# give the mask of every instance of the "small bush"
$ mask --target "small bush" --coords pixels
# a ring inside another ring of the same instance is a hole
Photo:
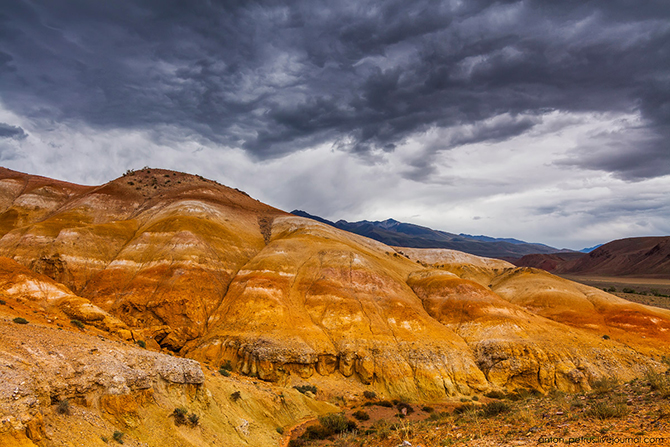
[[[306,445],[306,441],[303,439],[291,439],[288,444],[288,447],[302,447]]]
[[[457,415],[461,414],[475,410],[477,408],[475,405],[471,404],[465,404],[455,408],[453,413]]]
[[[108,443],[109,439],[105,436],[102,436],[100,437],[101,439],[104,443]]]
[[[300,393],[304,394],[308,391],[312,392],[314,394],[318,393],[317,392],[317,387],[313,385],[304,385],[300,386],[294,386],[293,388],[300,392]]]
[[[617,378],[612,377],[607,378],[603,378],[596,380],[593,384],[592,389],[593,387],[593,392],[599,395],[606,394],[612,391],[618,384]]]
[[[188,420],[191,426],[195,427],[196,426],[199,424],[199,416],[194,413],[193,413],[189,416]]]
[[[370,417],[368,413],[364,411],[360,410],[357,411],[352,414],[352,415],[354,418],[360,421],[366,421],[370,419]]]
[[[232,393],[231,394],[230,396],[233,401],[233,402],[237,402],[240,398],[241,400],[241,393],[240,391],[236,391]]]
[[[143,340],[139,340],[135,343],[138,343],[136,344],[142,348],[146,348],[146,342]]]
[[[318,420],[322,426],[336,434],[355,430],[357,427],[356,423],[350,420],[345,417],[344,413],[334,413],[326,415],[319,416]]]
[[[230,376],[230,372],[222,367],[223,368],[220,368],[218,372],[225,377],[229,377]]]
[[[393,407],[393,403],[387,400],[383,400],[381,401],[375,402],[374,405],[390,408]]]
[[[6,301],[2,300],[0,300],[0,305],[6,305]]]
[[[588,416],[603,420],[613,418],[619,418],[625,416],[629,413],[629,408],[624,404],[619,403],[612,405],[603,402],[599,402],[594,404],[586,413]]]
[[[645,379],[649,385],[652,391],[659,391],[665,393],[670,393],[670,378],[664,375],[662,375],[650,369],[645,372]]]
[[[486,397],[494,399],[503,399],[505,396],[505,394],[499,391],[492,391],[490,392],[485,394],[485,398]]]
[[[28,321],[25,319],[21,317],[17,317],[12,320],[12,321],[17,324],[28,324]]]
[[[432,413],[434,412],[434,408],[429,406],[424,406],[423,408],[422,406],[422,411],[428,413]]]
[[[113,433],[113,438],[116,442],[120,444],[124,444],[123,437],[126,434],[118,430]]]
[[[57,407],[56,409],[59,414],[70,415],[71,413],[70,405],[68,400],[66,399],[65,399],[58,402]]]
[[[510,412],[510,406],[504,402],[499,401],[495,401],[487,404],[482,408],[481,412],[483,416],[487,417],[491,417],[496,416],[500,414]]]
[[[375,399],[377,395],[376,394],[374,391],[364,391],[364,393],[363,394],[366,399]]]
[[[465,397],[461,397],[463,398],[460,398],[460,402],[464,403],[469,401],[471,400]]]
[[[85,330],[85,325],[82,321],[75,319],[74,319],[70,321],[71,324],[76,327],[83,330],[84,328]]]
[[[282,434],[284,433],[284,429],[282,427],[278,427],[277,426],[276,431],[278,434]]]
[[[305,431],[301,436],[302,439],[311,440],[321,440],[325,439],[334,434],[334,432],[325,427],[318,425],[312,425],[307,427]]]
[[[396,407],[401,414],[408,414],[406,415],[413,413],[414,411],[413,407],[409,404],[405,402],[397,402]],[[405,410],[404,412],[402,411]]]
[[[602,336],[602,339],[606,340],[610,340],[610,336],[605,334],[605,335]]]
[[[472,401],[479,401],[479,397],[477,396],[473,396],[472,399]]]
[[[221,365],[220,370],[232,371],[233,369],[232,365],[230,360],[227,360]]]
[[[186,408],[180,407],[179,407],[174,409],[173,413],[171,414],[174,418],[175,425],[179,426],[182,425],[186,425],[187,421],[187,420],[186,416],[188,412]]]
[[[634,289],[630,288],[623,288],[623,293],[630,293],[632,294],[636,293]]]

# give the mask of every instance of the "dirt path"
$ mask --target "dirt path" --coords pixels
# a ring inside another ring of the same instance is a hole
[[[280,443],[280,447],[287,447],[294,433],[309,424],[317,420],[317,418],[310,418],[305,420],[304,420],[286,430],[285,434]]]

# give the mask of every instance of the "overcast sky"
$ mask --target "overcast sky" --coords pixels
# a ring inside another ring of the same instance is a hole
[[[85,184],[99,184],[146,165],[196,173],[240,189],[269,204],[288,211],[297,208],[331,219],[382,220],[389,217],[452,232],[508,237],[576,249],[623,237],[670,234],[670,2],[666,0],[388,1],[182,1],[0,0],[0,164],[9,168]]]

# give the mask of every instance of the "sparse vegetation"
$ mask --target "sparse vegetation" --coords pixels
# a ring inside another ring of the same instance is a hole
[[[602,378],[595,381],[592,386],[593,392],[600,395],[606,394],[612,391],[618,384],[618,380],[612,376],[608,378]]]
[[[230,397],[233,402],[236,402],[241,399],[241,393],[240,391],[236,391],[232,393],[231,393]]]
[[[123,438],[125,434],[126,433],[116,430],[113,434],[113,438],[116,442],[120,444],[124,444]]]
[[[199,416],[194,413],[191,413],[188,418],[190,425],[194,427],[198,425],[199,423]]]
[[[72,319],[70,322],[71,324],[81,330],[85,329],[85,324],[81,321],[76,319]]]
[[[230,372],[222,367],[218,370],[219,373],[225,377],[229,377],[230,376]]]
[[[603,420],[613,418],[619,418],[625,416],[629,413],[629,409],[625,404],[621,403],[616,403],[612,405],[608,403],[604,402],[596,402],[587,412],[588,416]]]
[[[370,419],[370,415],[367,412],[360,410],[357,411],[352,414],[352,415],[354,418],[360,421],[366,421]]]
[[[137,340],[136,344],[142,348],[146,348],[146,342],[143,340]]]
[[[12,321],[17,324],[28,324],[29,322],[25,318],[19,317],[17,317],[12,320]]]
[[[366,390],[365,392],[364,390],[363,396],[367,399],[375,399],[377,396],[375,392],[373,391]]]
[[[278,427],[277,426],[276,431],[278,434],[282,434],[284,433],[284,429],[282,427]]]
[[[108,443],[109,441],[109,440],[106,436],[102,436],[100,437],[101,439],[104,443]]]
[[[505,394],[503,392],[497,391],[493,391],[486,393],[485,396],[486,397],[493,399],[501,399],[505,398]]]
[[[188,410],[187,409],[182,407],[179,407],[174,409],[171,415],[174,419],[175,425],[180,426],[180,425],[184,425],[188,422],[187,421],[186,415],[188,414]]]
[[[2,300],[0,300],[0,305],[6,305],[6,301]]]
[[[70,415],[71,413],[70,404],[68,400],[67,399],[63,399],[58,402],[56,409],[57,413],[65,415]]]
[[[492,417],[501,414],[509,412],[511,408],[507,403],[500,401],[495,401],[487,404],[482,407],[481,412],[482,416],[487,417]]]
[[[301,393],[304,394],[309,391],[310,392],[314,394],[318,393],[317,392],[317,387],[313,385],[302,385],[292,387]]]
[[[393,403],[387,400],[383,400],[375,402],[374,401],[374,405],[384,407],[390,408],[393,407]]]
[[[220,367],[220,370],[231,371],[233,370],[232,364],[230,360],[226,360]]]

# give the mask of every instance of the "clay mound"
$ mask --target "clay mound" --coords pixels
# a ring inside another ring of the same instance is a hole
[[[123,323],[134,337],[150,340],[154,349],[174,352],[218,367],[229,362],[236,372],[280,383],[321,378],[372,387],[382,393],[412,399],[436,400],[454,394],[469,394],[493,388],[586,389],[600,376],[632,377],[642,375],[646,368],[661,369],[657,359],[669,352],[665,342],[670,315],[642,306],[628,307],[603,292],[543,274],[516,268],[509,263],[446,250],[396,248],[307,219],[293,216],[259,202],[241,192],[193,175],[145,168],[98,187],[65,187],[73,194],[29,213],[21,192],[7,192],[6,213],[22,211],[26,218],[10,220],[0,240],[0,253],[34,271],[49,276],[52,285],[94,307]],[[8,172],[11,182],[21,174]]]
[[[618,276],[670,278],[670,236],[664,237],[650,237],[630,238],[613,241],[601,246],[581,258],[571,268],[566,268],[565,273],[581,275],[604,276]]]

